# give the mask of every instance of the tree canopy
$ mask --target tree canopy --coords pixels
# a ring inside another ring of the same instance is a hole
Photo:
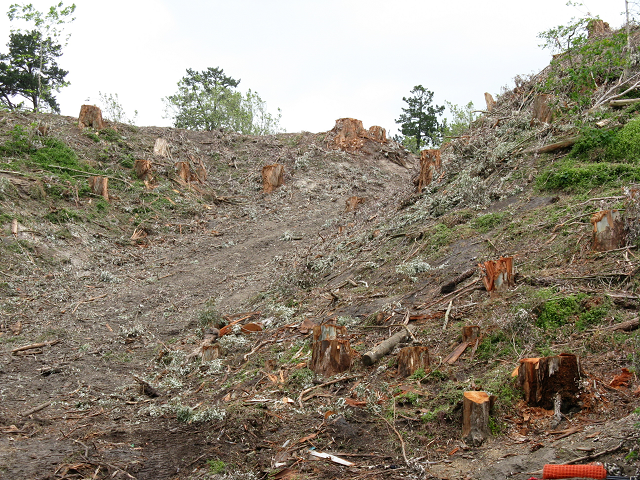
[[[19,108],[24,104],[14,97],[21,97],[31,102],[34,111],[38,111],[43,103],[55,112],[59,112],[59,107],[53,93],[69,83],[64,80],[68,72],[59,68],[56,61],[62,54],[62,49],[69,37],[62,39],[62,25],[74,20],[72,15],[76,8],[74,4],[65,8],[62,1],[44,13],[35,9],[32,4],[22,5],[12,3],[7,14],[11,21],[22,20],[33,24],[33,29],[27,31],[11,29],[8,54],[0,54],[0,102],[10,108]]]
[[[31,102],[34,111],[40,110],[42,102],[54,112],[60,112],[59,106],[52,92],[69,84],[64,80],[68,72],[60,68],[55,60],[62,55],[62,46],[54,43],[51,38],[43,39],[41,33],[35,30],[27,33],[11,33],[8,45],[9,54],[0,54],[0,102],[11,109],[20,108],[25,100]]]
[[[411,91],[412,97],[403,97],[403,101],[407,103],[407,108],[402,108],[403,112],[396,121],[401,127],[402,135],[415,138],[415,148],[419,151],[423,145],[427,146],[432,145],[437,146],[441,141],[445,123],[440,123],[438,119],[442,114],[445,108],[444,106],[432,105],[433,93],[421,85],[417,85]]]
[[[245,95],[235,90],[241,81],[224,74],[224,69],[210,67],[201,72],[191,69],[187,69],[186,74],[178,83],[178,91],[173,95],[164,98],[167,116],[173,119],[174,127],[181,128],[210,131],[216,129],[227,129],[246,134],[260,135],[277,132],[280,114],[274,117],[267,112],[265,103],[256,92],[249,90]]]

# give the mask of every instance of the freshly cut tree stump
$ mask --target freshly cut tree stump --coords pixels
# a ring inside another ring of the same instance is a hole
[[[421,368],[427,373],[430,369],[429,351],[427,347],[421,346],[416,346],[412,347],[406,347],[400,350],[397,357],[398,365],[398,374],[403,377],[407,377],[413,374],[417,370]]]
[[[97,176],[93,176],[88,178],[89,185],[93,193],[96,195],[102,196],[105,200],[109,201],[108,186],[108,178],[104,177]]]
[[[592,247],[594,251],[608,251],[623,247],[625,244],[625,225],[618,210],[606,210],[592,214],[591,221],[593,228],[593,240]]]
[[[331,132],[335,134],[333,141],[336,148],[353,153],[360,151],[365,144],[366,139],[378,143],[387,143],[386,132],[384,128],[377,126],[373,126],[366,130],[363,126],[362,121],[352,118],[342,118],[337,120],[335,125]]]
[[[346,327],[333,324],[324,324],[313,328],[313,333],[312,356],[309,368],[315,372],[325,376],[329,376],[346,371],[351,367],[352,357],[352,353]]]
[[[171,158],[168,141],[163,138],[157,138],[155,142],[153,151],[154,155],[161,156],[167,158]]]
[[[192,175],[189,164],[183,161],[175,163],[176,172],[179,178],[185,183],[189,183],[192,179]]]
[[[281,164],[265,165],[262,170],[263,190],[264,193],[272,193],[273,191],[284,183],[284,165]]]
[[[134,169],[137,177],[141,180],[145,182],[149,182],[149,183],[153,181],[153,174],[152,163],[145,159],[136,159],[134,166]]]
[[[463,424],[462,435],[465,442],[474,446],[480,446],[489,435],[489,418],[491,403],[491,398],[486,392],[478,391],[465,391],[463,397]]]
[[[565,413],[570,407],[579,406],[578,398],[579,392],[580,368],[578,358],[572,354],[561,354],[556,356],[537,358],[528,358],[520,360],[520,365],[517,371],[517,382],[524,393],[524,400],[529,406],[540,407],[549,410],[554,409],[556,395],[560,394],[561,410]]]
[[[417,187],[417,193],[421,193],[424,188],[432,182],[434,174],[438,172],[441,168],[441,151],[438,149],[427,149],[421,151],[420,162],[420,172],[414,183]]]
[[[536,121],[548,124],[552,122],[553,116],[553,112],[550,106],[551,101],[553,97],[551,94],[540,94],[535,97],[533,104],[533,115],[530,124],[532,127]]]
[[[103,120],[101,111],[99,107],[92,105],[82,105],[81,110],[79,116],[79,128],[82,129],[85,127],[91,127],[97,130],[105,129],[105,125]]]
[[[386,130],[379,126],[370,126],[368,133],[368,138],[374,141],[381,143],[387,143],[386,134]]]
[[[482,279],[485,286],[486,290],[490,292],[510,287],[514,285],[513,257],[501,257],[496,261],[488,261],[478,265],[484,275]]]
[[[479,338],[480,334],[480,326],[464,326],[462,330],[462,338],[463,342],[473,343]]]
[[[486,103],[486,109],[489,113],[490,112],[492,111],[496,103],[491,94],[485,91],[484,95]]]

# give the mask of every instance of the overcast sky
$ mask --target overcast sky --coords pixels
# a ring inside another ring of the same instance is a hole
[[[420,84],[434,92],[434,103],[442,105],[445,100],[461,105],[472,100],[477,108],[485,108],[484,91],[497,95],[505,85],[513,86],[513,76],[537,72],[549,63],[552,54],[539,48],[538,33],[588,12],[619,28],[623,24],[624,0],[585,0],[583,8],[566,6],[566,0],[451,0],[313,0],[111,0],[107,2],[92,0],[76,0],[76,20],[65,28],[71,36],[58,65],[69,71],[67,79],[72,84],[57,95],[63,115],[77,116],[83,103],[99,104],[99,93],[116,94],[129,117],[138,110],[137,125],[169,126],[171,120],[165,119],[162,98],[177,92],[176,84],[189,68],[200,70],[219,66],[228,75],[241,80],[239,89],[257,91],[272,112],[281,107],[282,125],[288,132],[331,130],[337,118],[352,117],[362,120],[365,127],[380,125],[395,134],[396,120],[412,87]],[[7,0],[0,19],[0,51],[6,52],[10,23],[5,14],[11,2]],[[29,0],[37,9],[44,11],[60,0]]]

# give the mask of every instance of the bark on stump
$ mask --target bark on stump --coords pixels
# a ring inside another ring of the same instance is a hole
[[[82,129],[85,127],[91,127],[97,130],[105,128],[104,122],[102,118],[102,114],[100,108],[96,106],[92,105],[82,105],[81,110],[79,116],[79,128]]]
[[[284,183],[284,165],[280,164],[275,164],[271,165],[264,166],[262,170],[263,190],[264,193],[272,193],[273,191]]]
[[[423,189],[431,183],[434,175],[441,169],[441,151],[438,149],[427,149],[422,151],[421,150],[420,165],[420,172],[417,179],[414,182],[417,188],[417,193],[421,193]]]
[[[349,152],[354,152],[358,151],[363,147],[367,132],[364,128],[361,120],[350,118],[342,118],[337,120],[332,132],[335,133],[334,142],[335,146],[340,149]]]
[[[368,138],[376,142],[381,143],[387,143],[386,133],[385,129],[379,126],[370,126],[368,133]]]
[[[517,382],[524,393],[524,400],[529,406],[540,407],[549,410],[554,409],[555,396],[559,394],[562,404],[562,411],[566,411],[573,406],[578,406],[580,371],[579,360],[574,354],[561,354],[556,356],[537,358],[528,358],[520,360],[520,365],[517,371]]]
[[[620,214],[617,210],[606,210],[592,214],[591,221],[593,228],[593,240],[592,247],[594,251],[608,251],[623,247],[625,243],[625,226]]]
[[[463,424],[462,435],[465,442],[473,446],[480,446],[489,435],[489,415],[491,403],[491,399],[486,392],[478,391],[466,391],[463,396]]]
[[[496,261],[488,261],[478,265],[484,275],[482,279],[485,286],[486,290],[490,292],[507,288],[514,285],[513,257],[501,257]]]
[[[331,376],[348,370],[351,366],[352,354],[346,327],[333,324],[325,324],[313,327],[313,335],[312,356],[309,368],[315,372],[327,376]]]
[[[627,239],[627,245],[635,245],[639,243],[640,239],[640,189],[636,188],[629,188],[626,192],[627,199],[625,201],[625,227]]]
[[[105,200],[109,201],[108,188],[108,178],[104,177],[97,176],[93,176],[88,178],[89,185],[93,193],[96,195],[102,196]]]
[[[417,370],[421,368],[427,373],[430,369],[430,364],[428,348],[423,346],[417,346],[413,347],[406,347],[400,350],[397,357],[398,365],[398,374],[403,377],[407,377],[413,374]]]
[[[134,166],[134,169],[137,177],[141,180],[146,182],[150,182],[153,180],[152,167],[152,163],[145,159],[136,159]]]
[[[550,106],[550,102],[553,97],[551,94],[540,94],[535,97],[533,104],[533,115],[529,126],[533,126],[537,121],[544,123],[551,123],[553,116],[553,112]]]

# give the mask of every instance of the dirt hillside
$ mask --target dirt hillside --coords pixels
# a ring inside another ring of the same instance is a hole
[[[533,119],[537,78],[533,76],[507,92],[462,135],[442,147],[430,182],[417,193],[421,162],[378,131],[344,121],[328,132],[249,137],[223,131],[205,132],[111,124],[105,130],[80,129],[76,118],[0,111],[0,477],[10,479],[172,479],[353,478],[517,479],[541,478],[545,463],[605,461],[610,473],[637,474],[640,448],[637,308],[640,265],[634,233],[634,179],[623,175],[588,186],[574,172],[592,167],[593,159],[570,165],[573,144],[548,151],[544,148],[581,134],[567,118],[544,122]],[[567,352],[579,358],[578,397],[555,410],[529,404],[512,373],[524,358],[551,357]],[[347,371],[327,377],[311,370],[313,327],[327,322],[345,328],[352,362]],[[462,437],[463,393],[482,390],[495,397],[486,437],[479,446]],[[590,217],[603,209],[623,212],[625,240],[617,247],[594,252]],[[515,268],[506,288],[489,292],[482,263],[510,257]],[[407,376],[398,374],[398,351],[406,346],[426,346],[431,363]],[[607,107],[594,119],[623,132],[638,114],[634,107]],[[369,349],[408,327],[412,334],[371,366],[362,361]],[[263,166],[284,165],[284,183],[271,193],[263,193]],[[466,326],[479,326],[480,337],[452,360]],[[108,198],[90,186],[91,176],[108,180]]]

